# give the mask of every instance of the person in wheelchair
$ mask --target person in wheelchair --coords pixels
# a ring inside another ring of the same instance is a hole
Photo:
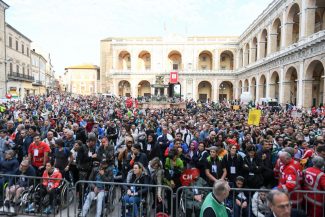
[[[184,194],[185,192],[185,204],[186,206],[184,211],[186,212],[186,217],[191,217],[194,212],[195,217],[200,215],[200,210],[204,200],[205,196],[209,193],[207,189],[197,189],[201,187],[208,187],[208,183],[201,177],[200,176],[200,171],[198,170],[194,170],[192,176],[193,180],[190,184],[189,186],[194,187],[199,187],[197,188],[190,188],[185,189]]]
[[[59,187],[61,183],[62,179],[62,175],[58,169],[54,167],[54,161],[49,161],[51,162],[46,163],[46,168],[44,172],[42,177],[43,179],[42,184],[39,185],[39,188],[37,188],[37,192],[34,192],[38,195],[34,198],[35,201],[28,206],[25,211],[28,212],[35,212],[35,205],[39,207],[40,206],[42,206],[41,203],[43,199],[47,195],[49,195],[49,203],[48,205],[43,211],[44,214],[50,214],[54,212],[57,204],[57,195],[60,195],[60,189]]]
[[[123,186],[124,189],[126,193],[127,194],[123,196],[122,201],[122,217],[132,216],[133,217],[139,217],[140,215],[138,206],[143,198],[146,198],[146,196],[149,190],[148,187],[144,186],[142,187],[129,185],[127,186]],[[142,184],[144,185],[149,184],[149,177],[147,174],[146,170],[143,165],[139,162],[135,162],[133,166],[133,169],[129,171],[127,178],[127,183]],[[126,205],[132,205],[132,206],[131,210],[126,210]]]
[[[92,171],[89,178],[90,181],[96,181],[96,183],[92,184],[89,185],[89,193],[88,193],[84,204],[82,208],[81,216],[83,217],[87,216],[87,214],[91,205],[92,201],[96,198],[97,198],[96,217],[100,217],[102,214],[103,207],[105,196],[105,192],[107,189],[104,184],[100,183],[103,182],[109,182],[113,181],[113,171],[111,167],[110,168],[106,159],[102,159],[100,163],[99,167],[94,167]],[[115,198],[110,198],[113,199]]]
[[[4,202],[4,206],[0,208],[0,212],[1,211],[12,213],[15,213],[15,207],[19,201],[20,196],[23,191],[33,184],[33,180],[25,178],[24,176],[35,176],[36,174],[35,170],[34,169],[30,164],[28,160],[23,160],[20,165],[18,169],[17,168],[13,175],[20,175],[24,177],[15,178],[11,178],[5,191],[6,193],[5,201]]]

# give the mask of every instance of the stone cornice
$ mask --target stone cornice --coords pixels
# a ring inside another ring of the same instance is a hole
[[[303,59],[306,59],[314,56],[318,54],[324,53],[325,49],[325,31],[323,31],[316,33],[309,37],[302,40],[297,43],[290,46],[284,50],[275,53],[270,56],[260,60],[244,69],[237,70],[236,75],[239,76],[249,77],[257,73],[263,72],[268,70],[297,62]]]

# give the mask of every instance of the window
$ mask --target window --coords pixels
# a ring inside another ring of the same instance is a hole
[[[16,39],[16,49],[18,52],[19,47],[18,49],[18,41]]]
[[[30,74],[29,67],[28,65],[27,71],[28,75]]]
[[[23,55],[24,53],[24,45],[22,43],[21,47]]]
[[[10,62],[9,69],[10,74],[12,74],[13,70],[13,64],[11,63]]]
[[[202,70],[206,70],[207,67],[205,66],[201,66]]]
[[[146,57],[146,61],[149,62],[150,61],[150,57]]]
[[[127,61],[130,62],[131,61],[130,57],[131,56],[127,57]]]
[[[12,37],[9,36],[9,47],[12,48]]]
[[[27,46],[26,51],[28,57],[29,55],[29,48]]]
[[[16,73],[19,73],[19,65],[16,65]]]
[[[226,56],[222,56],[221,59],[222,62],[224,62],[226,58],[224,57]]]
[[[178,64],[173,64],[173,70],[178,70]]]
[[[206,60],[206,56],[203,56],[202,59],[203,62],[207,61]]]
[[[97,80],[100,80],[100,70],[97,70]]]
[[[25,73],[25,67],[22,67],[22,71],[24,75]]]

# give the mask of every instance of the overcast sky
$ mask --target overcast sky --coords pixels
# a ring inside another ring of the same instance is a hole
[[[123,37],[128,36],[163,36],[168,33],[174,33],[185,36],[201,35],[214,36],[227,36],[240,35],[273,0],[4,0],[10,7],[6,12],[6,21],[51,54],[54,67],[57,74],[62,74],[67,66],[89,63],[99,65],[99,44],[101,39],[117,36]],[[163,30],[165,25],[167,31]]]

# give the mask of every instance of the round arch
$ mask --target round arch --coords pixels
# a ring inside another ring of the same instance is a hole
[[[293,3],[288,11],[287,20],[288,25],[286,26],[287,32],[286,37],[287,35],[287,45],[290,45],[299,41],[300,37],[300,34],[299,34],[301,30],[300,25],[300,11],[301,13],[300,6],[297,4],[299,3]]]
[[[169,51],[168,57],[171,71],[172,70],[181,70],[183,69],[182,62],[182,55],[179,51],[175,50],[174,50],[170,52]]]
[[[138,70],[150,70],[151,68],[151,56],[150,52],[146,51],[146,50],[142,51],[141,51],[138,56]]]
[[[321,61],[317,60],[313,60],[308,66],[305,73],[304,88],[304,107],[309,108],[315,106],[319,106],[324,103],[324,72],[324,66]]]
[[[284,103],[291,103],[296,105],[297,104],[298,94],[298,74],[297,69],[293,66],[292,66],[288,68],[289,69],[285,72],[283,88],[284,90]]]
[[[276,18],[273,23],[272,25],[272,29],[271,34],[272,32],[271,41],[271,52],[276,52],[280,50],[281,48],[281,22],[280,18]]]
[[[245,79],[243,88],[244,90],[244,92],[248,92],[249,88],[249,83],[248,79]]]
[[[260,35],[259,42],[260,47],[259,50],[259,54],[260,52],[259,57],[261,58],[265,58],[267,56],[268,50],[267,51],[268,43],[268,33],[266,29],[263,29]]]
[[[120,70],[130,70],[131,68],[131,56],[129,52],[124,50],[120,52],[118,56],[118,64],[117,69]]]
[[[256,83],[256,79],[254,76],[251,80],[251,87],[250,91],[252,96],[252,99],[255,103],[256,97],[256,90],[257,86]]]
[[[259,98],[266,98],[266,77],[264,74],[260,76],[258,84],[259,94]]]
[[[246,66],[250,64],[249,58],[250,56],[250,47],[249,43],[246,43],[245,48],[245,50],[243,56],[243,65]]]
[[[233,83],[230,81],[222,81],[219,86],[219,102],[221,102],[225,100],[233,100]]]
[[[241,79],[238,83],[238,97],[240,97],[243,91],[243,83]]]
[[[129,81],[125,80],[121,80],[118,84],[118,90],[119,90],[118,92],[119,96],[123,96],[130,97],[131,95],[131,86]]]
[[[269,84],[270,92],[270,98],[279,100],[279,81],[280,81],[279,77],[279,73],[276,71],[274,71],[271,75]]]
[[[222,51],[220,55],[220,66],[222,70],[233,70],[234,60],[234,56],[232,51],[226,50],[224,51]]]
[[[210,82],[208,81],[201,81],[198,85],[198,92],[199,100],[202,102],[208,102],[206,101],[211,100],[212,96],[212,86]]]
[[[211,52],[207,50],[203,50],[205,51],[200,52],[198,61],[198,68],[201,70],[212,70],[213,66],[213,56]]]
[[[140,96],[143,97],[141,96],[150,97],[151,95],[151,89],[150,82],[146,80],[143,80],[139,82],[138,85],[138,96]]]

